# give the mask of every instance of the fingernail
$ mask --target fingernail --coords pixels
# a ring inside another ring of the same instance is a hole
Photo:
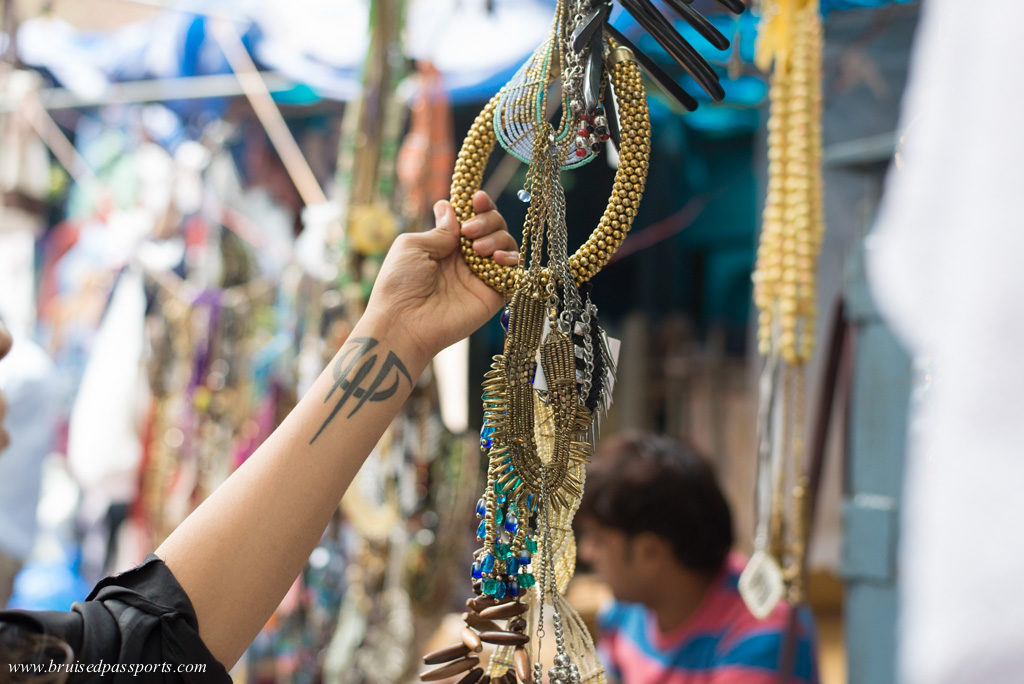
[[[465,234],[472,232],[475,227],[479,224],[479,220],[477,218],[473,218],[468,220],[462,224],[462,232]]]
[[[433,207],[434,217],[435,215],[435,221],[439,223],[442,219],[444,215],[444,200],[438,200]]]

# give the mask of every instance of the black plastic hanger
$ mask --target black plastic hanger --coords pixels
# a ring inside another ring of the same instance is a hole
[[[720,102],[724,97],[724,91],[718,81],[718,77],[711,65],[685,40],[675,31],[671,24],[649,0],[620,0],[623,6],[633,17],[700,86],[715,100]]]
[[[696,111],[698,102],[659,67],[620,32],[611,25],[606,23],[605,31],[619,44],[630,49],[640,67],[658,86],[663,91],[688,111]]]

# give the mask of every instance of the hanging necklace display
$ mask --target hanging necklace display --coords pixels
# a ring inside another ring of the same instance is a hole
[[[807,541],[807,479],[803,459],[805,365],[813,352],[816,309],[815,271],[824,233],[822,178],[822,26],[818,0],[763,0],[756,59],[762,69],[772,68],[770,95],[771,111],[768,127],[768,188],[754,280],[756,305],[759,311],[758,332],[759,350],[766,360],[759,395],[757,517],[753,556],[740,578],[739,589],[754,616],[766,617],[784,596],[794,605],[804,599],[805,583],[803,563]]]
[[[480,446],[488,461],[486,489],[477,504],[479,549],[474,553],[471,572],[475,597],[468,599],[462,642],[427,654],[423,662],[433,668],[419,676],[426,682],[460,676],[460,684],[544,681],[541,649],[548,610],[556,648],[547,677],[553,683],[604,682],[605,677],[586,626],[564,597],[577,560],[571,524],[582,495],[585,471],[597,428],[597,418],[609,405],[615,364],[589,295],[589,280],[608,262],[631,228],[646,181],[650,143],[650,125],[641,67],[682,105],[692,110],[697,102],[607,23],[611,1],[559,0],[550,36],[484,108],[471,127],[455,164],[450,200],[461,222],[473,217],[472,203],[495,143],[528,165],[525,187],[517,194],[528,206],[522,233],[520,265],[511,268],[475,254],[469,240],[462,239],[461,252],[473,272],[509,299],[501,320],[506,332],[503,353],[495,357],[483,385],[484,419]],[[565,198],[559,174],[593,160],[608,140],[618,148],[619,161],[608,205],[595,230],[574,254],[568,254]],[[623,6],[716,100],[722,96],[716,73],[648,0],[622,0]],[[672,1],[669,6],[717,46],[729,42],[687,4]],[[497,646],[487,663],[480,663],[484,644]],[[730,10],[743,10],[738,0],[721,0]],[[560,118],[553,125],[547,118],[560,107]]]

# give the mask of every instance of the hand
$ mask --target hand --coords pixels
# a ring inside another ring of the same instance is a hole
[[[0,393],[0,451],[3,451],[8,445],[10,440],[9,435],[3,427],[4,420],[6,415],[6,402],[2,393]],[[1,320],[0,322],[0,361],[6,356],[12,345],[12,337]]]
[[[500,265],[518,264],[517,244],[508,231],[504,220],[487,194],[481,191],[473,196],[474,217],[460,227],[453,208],[447,201],[440,201],[434,206],[437,228],[421,233],[407,233],[398,237],[387,255],[373,289],[366,313],[385,320],[397,339],[407,339],[424,364],[442,349],[474,332],[499,310],[504,302],[503,296],[488,286],[469,269],[459,250],[459,233],[473,241],[474,251],[482,256],[492,256]]]

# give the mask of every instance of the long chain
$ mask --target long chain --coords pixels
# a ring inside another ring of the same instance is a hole
[[[572,0],[571,8],[567,7],[566,17],[571,13],[572,15],[567,27],[562,36],[564,47],[563,53],[565,57],[565,72],[563,78],[563,88],[567,100],[579,103],[583,101],[582,84],[584,73],[581,53],[574,50],[570,44],[572,33],[584,21],[586,8],[584,0]]]
[[[592,324],[593,316],[596,312],[596,306],[592,303],[588,294],[584,303],[582,320],[584,352],[584,375],[582,379],[580,395],[582,402],[586,402],[589,397],[592,388],[594,371],[593,332]]]

